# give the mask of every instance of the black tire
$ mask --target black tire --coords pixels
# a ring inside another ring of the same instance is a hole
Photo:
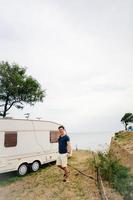
[[[40,162],[38,161],[34,161],[31,165],[31,170],[34,172],[38,171],[40,167]]]
[[[17,172],[19,176],[25,176],[27,174],[28,170],[28,164],[24,163],[20,165]]]

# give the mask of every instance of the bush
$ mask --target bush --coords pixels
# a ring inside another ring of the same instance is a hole
[[[133,177],[130,173],[129,169],[126,167],[120,164],[119,160],[113,155],[109,152],[98,152],[97,158],[96,156],[91,163],[92,163],[95,168],[98,168],[101,175],[103,179],[109,182],[112,186],[114,188],[123,195],[124,199],[125,200],[133,200]]]

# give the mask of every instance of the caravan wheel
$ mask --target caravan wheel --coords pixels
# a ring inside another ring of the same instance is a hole
[[[23,176],[27,174],[28,170],[28,165],[25,163],[24,163],[20,165],[18,169],[18,174],[19,176]]]
[[[32,171],[35,172],[39,170],[40,166],[40,165],[39,161],[34,161],[31,166]]]

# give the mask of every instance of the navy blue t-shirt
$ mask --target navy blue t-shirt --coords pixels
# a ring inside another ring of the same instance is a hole
[[[62,153],[67,153],[67,142],[71,140],[70,139],[68,135],[64,135],[64,136],[61,137],[61,135],[58,139],[59,149],[59,153],[64,154]]]

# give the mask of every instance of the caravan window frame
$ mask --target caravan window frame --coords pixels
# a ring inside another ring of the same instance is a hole
[[[59,135],[58,131],[50,131],[50,143],[58,143],[58,139]]]
[[[13,147],[17,146],[17,132],[15,131],[5,131],[4,140],[4,147],[6,148]]]

